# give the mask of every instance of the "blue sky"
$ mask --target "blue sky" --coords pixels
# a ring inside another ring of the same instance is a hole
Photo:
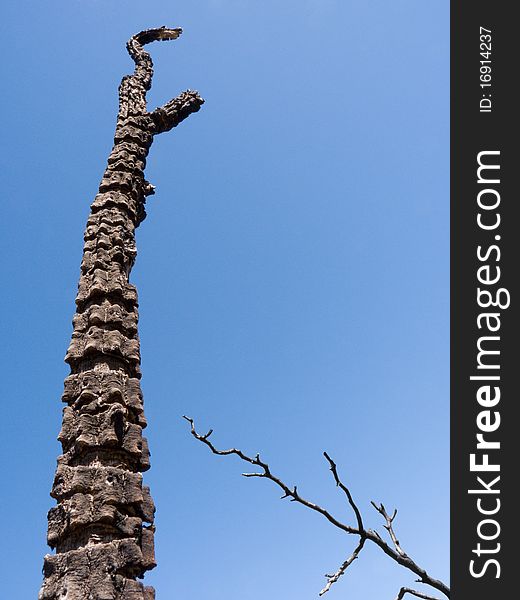
[[[448,2],[337,0],[194,0],[190,2],[78,0],[40,2],[19,0],[2,5],[2,24],[4,142],[0,151],[3,194],[1,231],[3,410],[2,428],[4,532],[5,543],[3,595],[10,598],[35,598],[40,584],[50,486],[59,449],[62,381],[69,371],[62,360],[70,337],[84,225],[112,143],[119,80],[133,68],[123,44],[135,31],[156,25],[182,26],[186,32],[178,41],[149,47],[157,67],[149,107],[161,104],[186,88],[198,89],[206,100],[205,107],[176,130],[155,139],[146,174],[158,191],[148,202],[148,217],[138,232],[138,258],[132,279],[139,289],[143,385],[153,468],[145,475],[157,505],[157,567],[145,580],[156,587],[158,599],[271,600],[316,598],[325,581],[323,574],[337,569],[356,543],[295,503],[282,502],[270,481],[241,479],[242,464],[214,456],[189,436],[182,414],[193,415],[202,429],[214,428],[214,444],[262,453],[275,472],[306,495],[354,522],[326,467],[321,451],[332,454],[365,515],[367,524],[384,532],[370,499],[400,508],[396,527],[404,548],[436,577],[448,579],[448,393],[449,205]],[[391,599],[415,578],[369,547],[327,597],[366,600]]]

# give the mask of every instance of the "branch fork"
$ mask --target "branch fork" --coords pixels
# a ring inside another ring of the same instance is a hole
[[[239,449],[233,448],[226,450],[218,450],[209,439],[213,429],[204,435],[197,433],[193,418],[182,416],[190,425],[192,436],[207,446],[213,454],[221,456],[236,455],[242,460],[259,467],[261,472],[243,473],[244,477],[261,477],[269,479],[283,491],[282,499],[289,498],[291,502],[296,502],[320,514],[337,528],[349,535],[355,535],[359,537],[358,544],[350,555],[341,565],[335,573],[325,575],[327,582],[324,588],[319,592],[320,597],[326,594],[331,588],[344,574],[348,568],[359,556],[367,541],[374,543],[388,556],[396,562],[410,571],[419,576],[418,582],[425,584],[441,592],[445,597],[450,598],[450,588],[441,581],[433,578],[421,567],[408,556],[402,548],[394,530],[394,521],[397,515],[397,509],[390,515],[382,503],[378,505],[372,501],[372,505],[385,521],[384,527],[389,535],[392,545],[386,543],[376,531],[364,527],[362,515],[349,489],[340,478],[336,464],[326,452],[323,453],[333,477],[336,486],[345,494],[347,501],[355,516],[356,526],[350,525],[341,521],[324,508],[302,497],[295,486],[291,488],[278,477],[272,473],[268,464],[261,460],[259,454],[254,457],[249,456]],[[413,595],[424,600],[440,600],[435,597],[403,586],[399,592],[396,600],[402,600],[406,594]]]

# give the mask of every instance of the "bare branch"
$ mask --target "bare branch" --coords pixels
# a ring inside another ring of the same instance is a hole
[[[187,90],[157,109],[150,113],[155,129],[154,133],[162,133],[170,130],[175,127],[191,114],[199,111],[204,101],[196,91]]]
[[[133,124],[143,126],[153,135],[167,131],[176,126],[191,114],[198,111],[204,102],[197,92],[187,90],[151,113],[146,112],[146,93],[151,87],[153,75],[153,62],[149,53],[144,50],[143,46],[155,41],[165,41],[177,39],[182,34],[182,29],[161,27],[142,31],[131,38],[127,43],[127,49],[135,64],[134,74],[123,77],[119,89],[119,103],[118,122],[123,123],[127,118],[134,119]],[[140,121],[135,121],[135,117],[146,117]]]
[[[191,425],[191,432],[194,437],[208,446],[213,453],[217,455],[236,455],[244,461],[259,467],[264,472],[258,473],[243,473],[242,475],[246,477],[264,477],[274,482],[284,493],[283,498],[290,498],[291,501],[297,502],[322,515],[331,523],[340,529],[347,533],[360,535],[362,533],[358,529],[343,523],[337,519],[327,511],[318,505],[311,502],[299,495],[296,485],[291,489],[280,479],[271,473],[269,465],[261,460],[259,454],[252,458],[243,453],[241,450],[233,448],[226,450],[219,450],[209,441],[208,437],[212,431],[205,435],[198,434],[195,428],[193,419],[187,416],[183,416]]]
[[[323,589],[319,592],[319,596],[321,596],[328,592],[334,583],[336,583],[346,570],[358,557],[365,544],[366,539],[363,535],[360,540],[359,544],[353,552],[334,574],[330,575],[325,575],[328,579],[327,583]]]
[[[424,600],[439,600],[438,598],[423,593],[406,587],[402,587],[397,595],[396,600],[402,600],[406,594],[413,595]]]
[[[151,86],[151,82],[153,75],[153,63],[149,53],[144,50],[143,46],[154,41],[165,41],[177,39],[182,33],[182,28],[169,28],[163,27],[159,28],[144,30],[133,36],[127,43],[127,48],[128,52],[135,63],[134,77],[140,81],[145,90],[149,90]]]
[[[364,531],[363,523],[360,511],[355,503],[351,494],[349,490],[341,481],[338,475],[337,471],[337,467],[335,463],[325,451],[324,456],[329,463],[331,472],[332,472],[337,486],[346,494],[348,501],[356,516],[359,531],[362,532]]]
[[[358,524],[357,528],[342,522],[322,507],[302,497],[295,486],[292,489],[271,472],[269,465],[261,460],[258,454],[253,458],[247,455],[238,449],[218,450],[208,438],[212,434],[212,429],[205,435],[201,435],[196,431],[193,419],[183,416],[191,425],[191,432],[194,437],[208,446],[213,453],[220,456],[234,454],[244,461],[259,467],[262,471],[242,474],[246,477],[263,477],[271,480],[284,492],[282,498],[289,498],[292,502],[296,502],[322,515],[333,525],[346,533],[360,536],[360,542],[353,554],[343,564],[337,572],[329,578],[337,581],[352,562],[356,559],[364,544],[364,541],[369,540],[375,544],[389,557],[418,576],[418,581],[442,592],[446,597],[450,598],[450,588],[441,581],[433,578],[421,567],[410,558],[401,548],[392,528],[392,523],[395,518],[397,511],[390,517],[382,505],[378,507],[373,503],[375,507],[387,520],[387,527],[394,544],[395,548],[386,543],[376,531],[364,528],[360,512],[353,500],[349,490],[339,479],[336,466],[330,457],[325,453],[337,485],[344,491],[355,514]],[[403,588],[406,593],[413,593],[407,588]]]
[[[397,509],[395,509],[391,517],[387,512],[382,502],[378,507],[375,502],[371,501],[372,506],[382,515],[386,522],[386,524],[384,527],[387,531],[394,545],[396,550],[401,556],[406,557],[407,555],[401,547],[399,541],[396,536],[393,527],[393,522],[397,514]]]
[[[400,555],[395,549],[391,547],[375,532],[371,530],[367,530],[366,534],[367,538],[378,546],[379,546],[382,551],[396,562],[419,576],[418,582],[428,585],[442,592],[446,597],[450,598],[450,588],[441,581],[430,576],[425,569],[421,567],[412,559],[407,555]]]

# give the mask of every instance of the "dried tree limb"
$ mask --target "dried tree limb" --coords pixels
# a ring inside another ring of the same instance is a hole
[[[322,515],[333,525],[347,534],[358,535],[360,539],[360,543],[354,552],[329,580],[334,579],[333,583],[339,579],[346,569],[357,557],[363,546],[361,542],[368,540],[375,544],[389,557],[418,576],[418,582],[431,586],[450,598],[450,588],[441,581],[430,576],[427,571],[410,558],[401,548],[392,528],[392,522],[396,515],[396,510],[391,518],[382,507],[383,512],[375,505],[376,509],[384,516],[395,548],[386,543],[376,531],[364,528],[361,514],[355,503],[349,490],[340,480],[335,463],[328,454],[324,452],[337,485],[345,494],[351,507],[356,515],[357,527],[349,525],[341,521],[324,508],[302,497],[295,486],[292,489],[278,477],[272,473],[268,464],[260,459],[258,454],[253,458],[247,455],[239,449],[233,448],[226,450],[218,450],[209,439],[214,430],[210,429],[207,434],[203,435],[197,433],[193,418],[183,416],[191,425],[191,434],[197,439],[209,447],[213,454],[224,456],[234,454],[242,460],[260,468],[262,472],[242,473],[246,477],[257,477],[269,479],[279,487],[284,493],[282,497],[298,503]],[[403,588],[409,593],[407,588]]]
[[[319,592],[319,596],[322,596],[329,591],[333,584],[337,582],[341,576],[345,573],[346,569],[357,559],[360,553],[363,548],[366,541],[366,537],[362,536],[358,545],[353,552],[334,574],[330,575],[325,575],[328,579],[327,583],[323,589]]]
[[[424,600],[439,600],[438,598],[426,594],[406,587],[402,587],[397,595],[396,600],[402,600],[406,594],[413,595]]]
[[[331,472],[332,472],[337,486],[343,491],[347,497],[348,501],[354,512],[357,520],[358,528],[360,532],[364,532],[364,528],[362,519],[361,514],[357,506],[354,502],[351,494],[349,490],[341,481],[338,475],[337,471],[337,467],[335,463],[325,451],[324,456],[329,463]]]
[[[191,114],[199,110],[204,101],[197,92],[191,90],[187,90],[149,114],[154,124],[154,134],[166,132],[177,126],[181,122]]]
[[[403,549],[402,549],[393,529],[393,522],[397,514],[397,509],[395,509],[391,517],[387,512],[382,502],[378,507],[375,502],[371,501],[372,506],[381,514],[387,523],[384,527],[387,531],[394,545],[396,550],[401,556],[405,557],[407,556]]]
[[[134,74],[123,77],[119,89],[119,106],[118,123],[120,124],[128,118],[134,118],[133,125],[138,125],[145,129],[152,135],[168,131],[177,125],[191,114],[198,111],[204,102],[197,92],[187,90],[161,107],[149,114],[146,109],[146,93],[151,87],[153,75],[153,62],[149,53],[144,50],[143,46],[155,41],[165,41],[177,39],[182,33],[182,29],[161,27],[142,31],[131,38],[127,43],[127,50],[135,64]]]
[[[347,533],[359,534],[358,530],[341,522],[323,508],[303,498],[298,492],[296,485],[291,489],[280,479],[271,473],[269,465],[261,460],[259,454],[252,458],[243,453],[241,450],[233,448],[226,450],[218,450],[208,439],[214,430],[209,430],[208,434],[202,435],[198,434],[195,428],[193,419],[183,416],[191,425],[191,432],[194,437],[208,446],[213,453],[220,456],[235,454],[244,461],[261,468],[263,472],[259,473],[243,473],[243,477],[260,477],[269,479],[281,488],[284,493],[281,499],[290,498],[291,501],[300,503],[308,508],[321,514],[334,525]]]
[[[381,550],[396,562],[419,576],[418,582],[428,585],[442,592],[445,596],[450,597],[450,588],[440,580],[435,579],[428,574],[426,570],[421,567],[407,555],[404,556],[400,554],[392,548],[375,532],[371,530],[367,530],[367,538],[374,543],[379,546]]]
[[[182,28],[168,28],[164,26],[159,28],[144,30],[133,36],[127,43],[127,48],[128,52],[135,63],[134,77],[140,81],[146,90],[150,90],[153,74],[153,63],[149,53],[144,50],[143,46],[154,41],[167,41],[177,39],[182,33]]]

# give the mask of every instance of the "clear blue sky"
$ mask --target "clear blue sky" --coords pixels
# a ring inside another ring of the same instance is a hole
[[[214,427],[214,443],[262,453],[274,470],[308,497],[353,520],[320,454],[328,449],[365,514],[367,524],[383,531],[370,499],[399,507],[397,529],[404,548],[435,576],[448,579],[448,141],[448,2],[427,0],[228,0],[158,1],[70,0],[42,2],[19,0],[2,5],[2,219],[1,224],[2,426],[4,541],[2,597],[19,600],[36,598],[45,551],[46,512],[55,502],[48,496],[60,447],[55,439],[60,427],[62,382],[69,370],[62,361],[70,336],[84,225],[111,147],[120,77],[133,69],[123,44],[136,30],[165,24],[185,28],[180,41],[150,46],[157,69],[149,106],[161,104],[185,88],[198,89],[208,103],[178,129],[159,137],[152,148],[146,176],[158,187],[138,236],[139,257],[132,278],[139,288],[144,391],[153,469],[145,475],[157,504],[157,568],[145,579],[157,588],[158,600],[312,600],[355,544],[315,515],[285,500],[269,481],[242,479],[239,461],[214,457],[189,435],[181,414],[194,416],[202,429]],[[329,595],[329,599],[392,600],[400,586],[412,584],[413,576],[370,547]]]

